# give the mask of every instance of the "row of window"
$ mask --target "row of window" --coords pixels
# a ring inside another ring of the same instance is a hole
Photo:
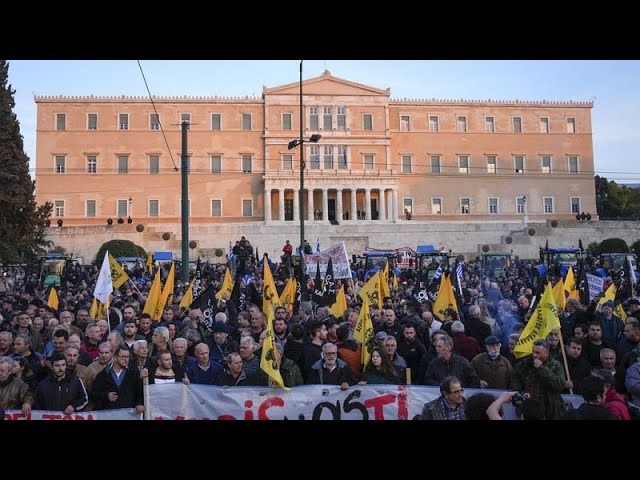
[[[132,215],[131,204],[127,199],[116,200],[115,216],[125,218]],[[498,197],[490,197],[487,199],[488,205],[488,213],[492,215],[511,212],[500,212],[500,202]],[[455,213],[464,214],[471,214],[472,203],[470,197],[460,197],[459,202],[459,210]],[[431,197],[431,215],[443,215],[443,199],[439,197]],[[222,199],[211,199],[211,217],[223,217]],[[148,217],[160,217],[160,200],[148,200]],[[85,217],[97,217],[97,200],[85,200]],[[253,199],[241,199],[242,216],[247,217],[253,216]],[[554,214],[554,197],[542,197],[542,206],[544,214]],[[65,200],[54,200],[54,217],[65,217]],[[516,197],[516,214],[527,214],[526,197]],[[579,197],[569,197],[571,214],[581,213],[581,203]],[[405,197],[403,201],[403,212],[414,214],[414,199]],[[178,211],[173,213],[178,216],[181,211],[181,201],[178,201]],[[188,208],[190,212],[190,199]]]
[[[501,211],[500,206],[500,199],[497,197],[488,197],[487,202],[487,210],[489,214],[494,215],[502,213],[506,214],[514,212]],[[470,197],[460,197],[457,212],[448,212],[446,213],[472,214],[472,205]],[[440,197],[431,197],[431,215],[441,215],[444,213],[443,208],[443,199]],[[515,197],[515,213],[522,215],[527,214],[527,201],[526,197]],[[544,214],[553,214],[555,210],[553,197],[542,197],[542,210]],[[414,203],[413,198],[406,197],[402,199],[403,203],[403,213],[414,214]],[[575,214],[581,212],[581,203],[579,197],[570,197],[569,202],[571,213]]]
[[[531,132],[540,133],[551,133],[550,117],[539,117],[538,122],[537,130],[531,130]],[[467,116],[463,115],[455,115],[456,132],[464,133],[468,131],[468,123]],[[439,115],[428,115],[427,118],[428,131],[433,132],[440,132],[440,119]],[[522,117],[515,116],[511,118],[511,133],[524,133]],[[495,117],[491,116],[484,116],[484,132],[489,133],[496,133],[496,124]],[[400,130],[405,132],[412,131],[412,120],[411,115],[400,115]],[[576,133],[576,121],[575,117],[565,117],[565,129],[566,133]]]
[[[346,130],[347,124],[347,107],[318,107],[314,106],[307,109],[308,117],[308,128],[313,131],[330,130]],[[440,115],[427,115],[428,132],[440,132]],[[414,130],[411,115],[400,114],[400,131],[407,132]],[[117,117],[116,128],[120,130],[128,130],[130,113],[118,113]],[[463,133],[468,131],[467,115],[455,115],[456,131]],[[551,126],[549,117],[539,117],[537,132],[542,133],[551,133]],[[489,133],[496,133],[496,128],[495,116],[484,116],[484,132]],[[522,117],[515,116],[511,118],[511,133],[524,133]],[[241,129],[245,131],[252,131],[252,113],[241,113]],[[281,114],[281,120],[282,130],[292,130],[293,122],[292,113],[286,112]],[[148,126],[150,130],[160,130],[160,116],[156,113],[149,113]],[[87,113],[87,130],[98,130],[98,113]],[[211,113],[211,130],[218,131],[222,129],[222,115],[218,113]],[[373,131],[373,114],[362,114],[362,130],[367,131]],[[66,130],[67,120],[65,113],[57,113],[55,129],[61,131]],[[566,117],[565,122],[565,132],[570,133],[576,133],[576,117]],[[180,123],[184,122],[191,123],[191,113],[181,113],[179,119]]]
[[[130,200],[116,200],[115,212],[110,212],[105,215],[114,215],[119,218],[126,218],[133,215]],[[97,216],[97,209],[98,205],[97,200],[85,200],[85,217],[92,218]],[[241,199],[241,209],[243,217],[253,217],[253,199]],[[148,200],[148,217],[160,217],[160,201],[155,199]],[[211,217],[222,217],[222,199],[211,199]],[[54,209],[53,213],[55,217],[65,217],[65,200],[54,200]],[[181,198],[177,205],[177,210],[173,212],[173,215],[181,215]],[[188,210],[190,213],[191,200],[188,200]]]
[[[348,147],[344,145],[311,145],[309,149],[309,169],[349,169]],[[511,166],[498,168],[498,155],[485,155],[484,165],[472,168],[474,173],[480,170],[492,173],[511,171],[518,174],[524,174],[526,170],[526,155],[513,155]],[[444,173],[468,173],[472,171],[470,155],[457,155],[457,166],[443,166],[442,155],[429,155],[430,172],[435,174]],[[574,174],[579,173],[579,157],[575,155],[566,155],[567,167],[559,170]],[[122,174],[129,174],[129,155],[116,155],[117,173]],[[54,173],[63,174],[67,172],[67,160],[65,155],[54,155]],[[415,167],[413,155],[401,155],[401,173],[412,173]],[[160,155],[148,155],[148,173],[155,174],[160,173]],[[98,155],[87,155],[85,172],[93,174],[98,173]],[[222,155],[210,155],[210,173],[222,173]],[[540,172],[545,173],[552,173],[552,155],[540,155]],[[242,155],[240,165],[242,172],[251,174],[253,166],[253,157],[249,155]],[[376,169],[375,154],[363,154],[362,168],[367,169]],[[292,154],[281,155],[282,169],[287,170],[293,169],[294,158]],[[188,156],[187,161],[190,169],[192,157]],[[379,165],[378,168],[386,168],[386,165]],[[528,168],[533,171],[533,166]]]

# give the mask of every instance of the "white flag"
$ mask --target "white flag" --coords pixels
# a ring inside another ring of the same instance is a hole
[[[628,259],[630,275],[631,281],[633,285],[637,285],[637,283],[638,283],[636,274],[635,269],[631,261],[629,260]]]
[[[112,293],[113,289],[111,273],[108,256],[109,257],[108,251],[107,251],[104,258],[94,291],[94,297],[98,299],[101,303],[106,303],[109,296]]]

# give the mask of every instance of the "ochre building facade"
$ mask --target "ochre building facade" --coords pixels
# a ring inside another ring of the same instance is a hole
[[[262,98],[184,97],[154,98],[155,110],[148,97],[71,97],[37,96],[36,201],[54,203],[53,219],[61,218],[65,225],[104,225],[106,221],[131,218],[135,224],[179,224],[181,212],[181,122],[188,121],[189,207],[191,223],[225,223],[262,222],[268,225],[297,225],[299,221],[300,152],[303,147],[305,164],[303,214],[306,222],[333,225],[445,221],[484,222],[566,220],[588,211],[596,219],[591,102],[550,102],[392,99],[390,91],[334,77],[326,70],[321,76],[303,81],[304,143],[289,150],[289,143],[300,138],[300,85],[296,83],[264,89]],[[309,141],[314,133],[322,136],[317,143]]]

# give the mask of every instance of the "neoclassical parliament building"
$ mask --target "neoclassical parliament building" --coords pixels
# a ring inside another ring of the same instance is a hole
[[[577,212],[595,212],[594,164],[591,119],[592,102],[579,102],[406,99],[393,98],[390,90],[335,77],[327,70],[321,76],[303,81],[303,144],[289,150],[289,143],[300,138],[300,83],[263,88],[262,97],[157,97],[152,104],[148,97],[101,97],[35,96],[37,109],[36,195],[38,203],[52,202],[54,219],[63,219],[65,226],[104,225],[106,221],[132,218],[134,223],[179,225],[181,212],[181,122],[188,121],[189,211],[191,224],[235,224],[247,222],[286,226],[299,224],[300,153],[303,148],[305,168],[302,212],[307,223],[333,225],[444,221],[471,222],[565,219],[574,219]],[[312,135],[321,135],[317,143],[310,141]]]

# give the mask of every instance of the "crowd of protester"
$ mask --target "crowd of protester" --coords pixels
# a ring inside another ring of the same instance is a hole
[[[626,420],[640,417],[640,300],[631,297],[622,304],[627,316],[624,321],[614,313],[614,302],[581,304],[576,298],[568,298],[566,309],[559,312],[562,329],[552,331],[546,339],[534,342],[532,355],[516,359],[513,348],[533,312],[534,291],[532,262],[513,262],[500,278],[486,276],[479,261],[464,263],[459,289],[459,305],[437,318],[431,299],[415,300],[420,278],[414,270],[404,270],[396,279],[388,278],[391,295],[369,309],[375,335],[369,365],[360,365],[362,345],[353,337],[362,301],[356,293],[364,286],[364,272],[359,264],[352,264],[354,279],[337,280],[336,290],[344,285],[348,309],[337,319],[327,307],[313,304],[313,280],[308,277],[302,288],[302,301],[292,309],[277,306],[273,323],[282,377],[287,387],[308,384],[333,384],[347,390],[357,384],[411,384],[440,386],[441,396],[425,405],[419,419],[499,419],[501,406],[524,394],[518,408],[524,418],[555,419],[597,418]],[[176,278],[173,297],[157,322],[143,311],[154,273],[137,266],[127,272],[131,280],[114,292],[107,319],[89,318],[98,271],[96,266],[74,266],[59,290],[59,308],[47,306],[47,291],[39,286],[37,278],[19,267],[11,268],[11,281],[4,280],[0,296],[0,409],[79,411],[116,408],[144,409],[142,386],[145,377],[151,383],[177,382],[226,386],[268,385],[268,377],[260,367],[261,345],[266,333],[266,318],[262,310],[263,266],[257,250],[244,237],[233,246],[227,264],[200,263],[201,290],[221,287],[227,267],[239,279],[239,295],[224,294],[213,306],[211,327],[204,325],[202,310],[178,307],[189,285]],[[283,291],[291,272],[291,248],[285,248],[280,263],[268,258],[279,294]],[[562,393],[582,394],[586,404],[573,411],[562,401]],[[465,398],[464,388],[507,390],[502,395],[478,394]]]

